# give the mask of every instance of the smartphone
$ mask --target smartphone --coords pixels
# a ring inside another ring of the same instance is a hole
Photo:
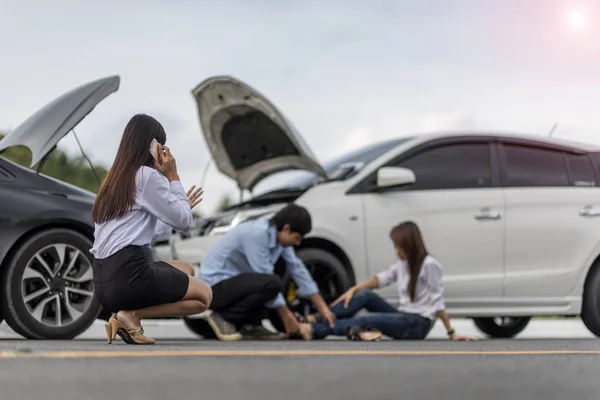
[[[152,142],[151,142],[149,150],[153,158],[158,162],[159,160],[158,158],[159,144],[155,137],[153,138]]]

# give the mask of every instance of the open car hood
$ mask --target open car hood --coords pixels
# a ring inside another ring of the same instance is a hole
[[[311,171],[326,178],[325,172],[308,146],[289,120],[264,96],[246,84],[230,76],[214,76],[205,80],[192,90],[197,106],[201,128],[213,158],[219,170],[236,181],[241,189],[252,190],[259,181],[271,175],[281,171],[296,169]]]
[[[31,168],[49,154],[61,139],[66,135],[89,113],[93,110],[96,105],[109,95],[119,89],[120,80],[119,76],[109,76],[80,86],[58,97],[38,111],[5,136],[0,142],[0,152],[14,146],[25,146],[32,152]]]

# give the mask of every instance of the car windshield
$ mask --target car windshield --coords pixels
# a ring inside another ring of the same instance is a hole
[[[335,159],[322,164],[329,180],[336,180],[345,167],[351,165],[352,169],[352,175],[356,173],[366,165],[375,159],[396,146],[412,138],[410,137],[404,137],[376,143],[345,154]],[[316,174],[312,172],[295,170],[297,171],[285,171],[266,178],[257,185],[254,191],[255,196],[277,191],[300,190],[304,190],[312,186],[316,183]],[[344,175],[343,178],[348,178],[350,175]]]

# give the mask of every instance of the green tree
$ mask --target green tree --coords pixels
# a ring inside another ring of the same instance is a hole
[[[98,177],[97,180],[87,161],[82,156],[78,157],[70,157],[61,150],[55,149],[44,164],[41,172],[44,174],[71,184],[92,192],[97,193],[100,185],[98,180],[101,182],[107,173],[107,169],[103,166],[99,165],[94,165],[94,169]],[[2,156],[16,163],[25,167],[29,167],[31,160],[31,152],[25,146],[18,146],[9,149],[2,153]],[[0,134],[0,141],[5,136]]]

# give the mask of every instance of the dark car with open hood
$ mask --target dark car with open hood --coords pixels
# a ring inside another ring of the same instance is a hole
[[[91,218],[91,211],[95,197],[92,193],[40,173],[45,162],[60,140],[66,135],[104,99],[119,89],[120,80],[119,76],[109,76],[77,87],[57,98],[35,113],[0,141],[0,293],[2,306],[0,318],[4,319],[13,330],[28,339],[71,339],[85,331],[103,312],[94,295],[91,249],[93,241],[94,224]],[[31,168],[25,168],[1,156],[4,151],[15,146],[26,146],[31,152]]]

